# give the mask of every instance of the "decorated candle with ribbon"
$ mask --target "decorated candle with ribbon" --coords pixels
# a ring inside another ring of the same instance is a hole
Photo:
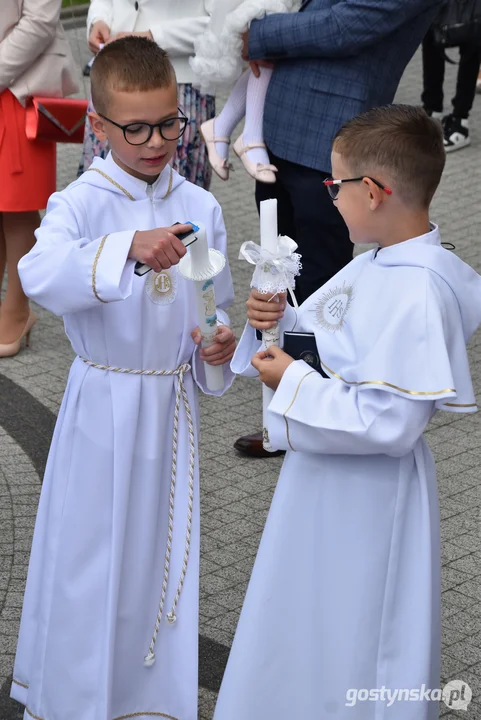
[[[274,256],[277,254],[278,240],[277,199],[268,199],[260,203],[260,231],[261,249],[265,250]],[[267,410],[269,405],[272,400],[274,393],[268,386],[262,385],[263,401],[263,446],[266,451],[270,452],[274,452],[276,448],[271,445],[267,427]],[[278,322],[274,327],[262,332],[263,340],[266,348],[273,345],[279,346],[280,335]],[[278,298],[275,296],[274,301],[278,302]]]
[[[293,300],[293,304],[297,308],[297,304],[293,291],[295,280],[301,269],[300,255],[295,252],[297,245],[293,240],[284,236],[278,236],[277,223],[277,199],[270,199],[260,203],[260,223],[261,243],[260,247],[255,243],[250,241],[243,244],[240,250],[240,257],[255,265],[255,269],[251,284],[255,288],[260,292],[271,296],[273,301],[277,301],[279,292],[289,291]],[[263,389],[263,445],[265,450],[272,453],[276,449],[270,444],[267,427],[267,410],[273,396],[273,391],[264,384]],[[263,332],[263,342],[266,348],[275,345],[279,345],[280,335],[279,326],[277,322],[274,327]]]
[[[179,272],[186,278],[194,281],[195,287],[200,331],[202,336],[202,347],[206,348],[214,343],[217,330],[217,317],[215,293],[213,278],[222,271],[225,265],[225,257],[218,251],[209,247],[205,227],[200,223],[196,223],[199,229],[196,233],[197,237],[196,241],[190,244],[188,252],[181,260],[179,264]],[[207,388],[212,391],[221,390],[224,386],[223,366],[213,366],[204,362]]]

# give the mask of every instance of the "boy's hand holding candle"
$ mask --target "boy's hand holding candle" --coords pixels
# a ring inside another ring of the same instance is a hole
[[[259,377],[262,383],[274,391],[275,391],[280,383],[285,371],[294,360],[292,357],[276,346],[272,344],[266,351],[262,351],[256,354],[252,359],[251,364],[259,373]]]
[[[272,294],[259,293],[256,289],[253,289],[246,303],[247,307],[247,315],[250,325],[256,329],[261,330],[271,329],[283,317],[286,304],[286,292],[278,293],[273,299]]]
[[[235,351],[236,345],[236,338],[231,328],[225,325],[219,325],[214,343],[212,345],[200,349],[200,359],[210,365],[216,366],[225,364],[231,361]],[[196,345],[200,345],[202,341],[202,336],[199,326],[190,333]]]

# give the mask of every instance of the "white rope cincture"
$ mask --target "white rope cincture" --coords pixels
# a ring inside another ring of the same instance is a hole
[[[97,369],[127,374],[153,376],[176,376],[178,380],[175,397],[171,479],[169,495],[169,510],[168,533],[164,563],[164,570],[159,605],[153,633],[148,652],[144,659],[144,666],[149,667],[155,663],[155,647],[164,611],[165,600],[169,581],[171,556],[174,526],[175,491],[176,487],[177,471],[178,432],[181,400],[183,401],[188,425],[189,443],[189,460],[188,473],[189,477],[188,494],[187,519],[183,562],[171,610],[166,616],[168,623],[173,624],[177,621],[176,611],[183,587],[187,570],[190,552],[194,495],[195,463],[195,438],[194,425],[186,388],[184,384],[184,375],[191,370],[190,364],[184,363],[175,370],[135,370],[98,364],[86,359],[81,358],[86,365]]]

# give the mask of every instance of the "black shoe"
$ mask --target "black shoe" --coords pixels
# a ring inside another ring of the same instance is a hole
[[[285,454],[283,450],[271,452],[264,450],[263,445],[263,436],[261,432],[250,435],[240,437],[234,444],[234,448],[239,452],[250,457],[263,458],[276,457]]]
[[[83,75],[86,77],[90,76],[90,69],[91,69],[89,64],[87,63],[84,67],[82,73],[83,71]]]
[[[468,120],[457,117],[452,114],[443,117],[444,146],[446,153],[460,149],[469,145],[470,143]]]

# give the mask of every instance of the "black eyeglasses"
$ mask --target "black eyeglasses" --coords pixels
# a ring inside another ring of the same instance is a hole
[[[188,122],[187,116],[178,108],[180,116],[168,118],[157,124],[152,124],[144,122],[138,122],[121,125],[108,118],[100,113],[98,115],[123,131],[124,137],[127,143],[135,146],[142,145],[148,142],[151,138],[155,129],[158,128],[162,138],[167,141],[171,141],[178,140],[185,132]]]
[[[323,181],[323,183],[326,187],[332,200],[337,200],[341,187],[342,183],[356,182],[360,182],[365,178],[369,179],[381,189],[388,195],[392,195],[392,190],[373,178],[368,176],[364,176],[355,178],[334,180],[334,179],[330,177]]]

